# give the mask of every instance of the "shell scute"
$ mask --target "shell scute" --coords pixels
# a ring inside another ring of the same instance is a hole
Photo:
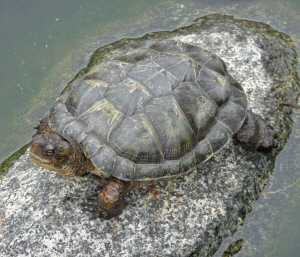
[[[157,143],[153,137],[153,130],[151,134],[151,127],[148,126],[146,121],[144,115],[138,115],[133,117],[126,117],[118,127],[111,133],[110,138],[108,143],[111,148],[120,156],[128,159],[136,163],[157,163],[163,160],[164,157]],[[126,140],[123,139],[126,138]]]
[[[88,158],[91,158],[94,154],[105,146],[104,142],[100,139],[98,135],[91,133],[89,133],[86,137],[81,143],[83,147],[85,154]]]
[[[125,117],[121,112],[114,108],[112,104],[105,99],[95,103],[89,110],[83,113],[79,118],[84,121],[86,125],[86,133],[92,132],[94,131],[104,142],[108,141],[111,131],[120,124]]]
[[[218,111],[218,107],[214,100],[210,98],[200,86],[195,82],[185,82],[180,85],[174,92],[174,96],[176,100],[185,114],[190,125],[194,132],[197,136],[197,140],[202,140],[208,132],[210,127],[212,126]]]
[[[148,92],[154,97],[158,97],[172,94],[172,88],[175,88],[180,82],[178,79],[161,67],[156,63],[152,61],[147,62],[147,63],[134,66],[129,72],[128,70],[127,76],[131,79],[138,82],[145,87]]]
[[[229,82],[226,77],[218,73],[207,68],[202,68],[198,76],[196,81],[207,94],[220,106],[229,99],[229,98],[231,94],[231,87]]]
[[[168,41],[167,45],[164,41],[160,42],[157,42],[151,45],[149,48],[159,52],[166,52],[177,53],[181,53],[185,51],[185,46],[187,45],[179,41],[175,41],[171,40],[173,41]]]
[[[198,64],[193,61],[193,60],[186,57],[180,56],[173,54],[162,54],[155,58],[154,61],[158,64],[168,72],[169,72],[181,82],[186,81],[195,81],[200,69]],[[171,88],[174,89],[174,87]]]
[[[90,158],[92,162],[95,166],[95,168],[99,170],[104,173],[111,174],[114,168],[117,156],[114,151],[107,146],[105,145],[106,146],[102,147]],[[124,175],[126,174],[121,174]]]
[[[138,83],[126,77],[121,80],[110,86],[107,90],[104,95],[105,99],[111,103],[115,108],[127,116],[132,116],[136,114],[139,114],[143,112],[143,107],[147,102],[151,100],[152,96]],[[132,101],[128,101],[129,98]]]
[[[163,153],[166,160],[175,159],[179,158],[191,150],[196,142],[196,137],[188,121],[181,111],[177,106],[173,96],[164,96],[166,97],[157,98],[150,101],[145,107],[145,113],[146,117],[150,120],[152,125],[154,128]]]
[[[68,111],[74,116],[78,116],[85,112],[97,101],[99,101],[103,99],[103,94],[107,89],[108,85],[106,82],[97,80],[85,80],[76,88],[74,88],[68,97],[66,101],[66,106]]]

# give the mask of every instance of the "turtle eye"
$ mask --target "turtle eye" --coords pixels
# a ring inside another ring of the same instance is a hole
[[[47,157],[52,157],[56,155],[57,154],[57,150],[56,149],[53,145],[46,145],[43,150],[43,155]]]
[[[50,149],[46,151],[46,155],[48,156],[52,156],[55,152],[54,150]]]

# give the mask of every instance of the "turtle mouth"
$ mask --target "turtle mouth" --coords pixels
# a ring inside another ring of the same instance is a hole
[[[34,153],[35,152],[30,151],[30,158],[32,161],[33,162],[37,164],[48,164],[48,166],[51,162],[52,161],[42,158]]]

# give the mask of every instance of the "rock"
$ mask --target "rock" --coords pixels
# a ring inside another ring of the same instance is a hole
[[[261,115],[272,123],[279,135],[279,147],[268,153],[245,150],[233,140],[211,159],[186,176],[172,181],[156,183],[155,188],[150,190],[146,188],[133,191],[126,197],[127,205],[122,214],[110,220],[92,219],[91,213],[82,212],[82,205],[88,197],[95,194],[102,186],[100,182],[90,177],[67,179],[55,173],[36,166],[31,163],[26,152],[2,178],[0,186],[0,217],[1,221],[0,252],[6,256],[50,256],[55,254],[61,256],[211,256],[218,248],[223,238],[232,234],[241,226],[246,214],[251,210],[250,203],[258,197],[273,168],[275,157],[283,146],[290,130],[289,109],[279,106],[278,102],[284,101],[294,94],[293,90],[296,79],[294,64],[296,57],[290,37],[273,29],[266,24],[236,19],[223,15],[209,15],[198,19],[194,25],[169,32],[152,33],[138,39],[125,39],[98,49],[93,55],[89,66],[81,71],[74,79],[78,78],[88,71],[95,61],[105,60],[107,51],[117,54],[119,50],[134,42],[158,38],[175,38],[204,48],[220,56],[225,62],[230,73],[244,88],[249,98],[249,106],[252,111]]]

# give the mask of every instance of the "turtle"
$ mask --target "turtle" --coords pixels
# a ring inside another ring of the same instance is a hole
[[[98,213],[112,217],[120,214],[124,208],[123,201],[125,194],[132,189],[161,180],[169,180],[188,173],[196,167],[209,159],[227,144],[233,137],[250,149],[268,149],[277,145],[276,134],[272,126],[257,115],[248,110],[247,97],[242,87],[228,72],[224,61],[216,55],[197,46],[171,39],[157,39],[132,44],[114,57],[98,63],[79,79],[72,82],[56,101],[46,117],[42,119],[32,140],[30,155],[32,162],[50,170],[54,170],[64,176],[82,176],[88,172],[96,175],[107,184],[97,195],[97,199],[91,204]]]

